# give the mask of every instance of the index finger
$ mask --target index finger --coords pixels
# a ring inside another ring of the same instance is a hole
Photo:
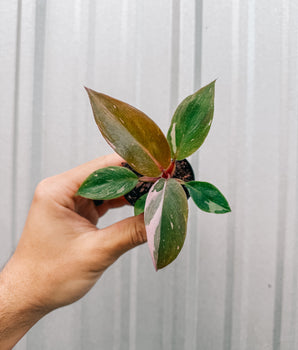
[[[107,155],[94,159],[90,161],[58,175],[62,179],[69,185],[72,184],[73,193],[75,194],[82,183],[91,173],[98,169],[110,166],[120,166],[122,161],[124,161],[118,154],[114,153],[114,154]]]

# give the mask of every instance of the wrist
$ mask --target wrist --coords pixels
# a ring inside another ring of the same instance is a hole
[[[34,282],[27,270],[17,264],[13,256],[0,274],[0,349],[11,349],[35,323],[43,317],[47,312],[46,310],[42,309],[34,299],[35,297],[33,292],[34,288]]]

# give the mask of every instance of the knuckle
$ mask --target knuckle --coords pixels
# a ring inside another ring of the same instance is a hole
[[[34,195],[34,199],[40,201],[38,200],[43,200],[48,197],[49,193],[51,192],[52,182],[51,178],[46,178],[39,182],[35,190]]]
[[[134,246],[136,246],[145,243],[147,239],[146,234],[144,223],[138,220],[136,221],[135,221],[130,232],[130,237],[131,245]]]

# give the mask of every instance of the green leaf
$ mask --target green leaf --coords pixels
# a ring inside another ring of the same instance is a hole
[[[97,170],[87,177],[87,178],[82,184],[76,194],[86,198],[97,200],[106,200],[120,197],[124,195],[133,189],[136,185],[138,181],[138,176],[128,169],[120,166],[109,166],[111,167],[102,168]]]
[[[139,110],[123,102],[108,96],[86,88],[89,96],[95,119],[99,129],[106,140],[114,150],[129,163],[134,170],[143,175],[154,177],[161,175],[163,169],[167,169],[171,162],[170,147],[164,135],[158,126],[147,116]]]
[[[181,185],[173,178],[167,179],[161,178],[151,187],[146,201],[144,218],[146,227],[148,243],[154,265],[156,270],[163,268],[174,260],[178,255],[184,243],[187,228],[188,206],[186,195]]]
[[[198,207],[202,210],[207,212],[212,213],[220,214],[230,212],[231,210],[227,201],[220,191],[213,185],[209,183],[196,181],[185,182],[184,184],[187,188],[193,200]]]
[[[135,203],[134,208],[134,215],[136,216],[143,213],[145,209],[145,205],[148,194],[147,192],[146,194],[145,194],[139,198],[138,199]]]
[[[170,127],[167,136],[168,141],[170,145],[172,158],[179,160],[186,158],[196,151],[203,143],[209,131],[212,122],[214,109],[214,98],[215,80],[213,82],[197,91],[197,92],[184,99],[177,108],[172,119]]]

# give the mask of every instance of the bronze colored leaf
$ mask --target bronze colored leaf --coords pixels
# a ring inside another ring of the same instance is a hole
[[[130,164],[132,168],[141,174],[148,176],[155,177],[160,175],[164,169],[167,169],[171,161],[170,147],[164,135],[158,126],[147,116],[144,113],[128,104],[98,92],[86,88],[90,99],[95,119],[99,129],[106,140],[114,150]]]

